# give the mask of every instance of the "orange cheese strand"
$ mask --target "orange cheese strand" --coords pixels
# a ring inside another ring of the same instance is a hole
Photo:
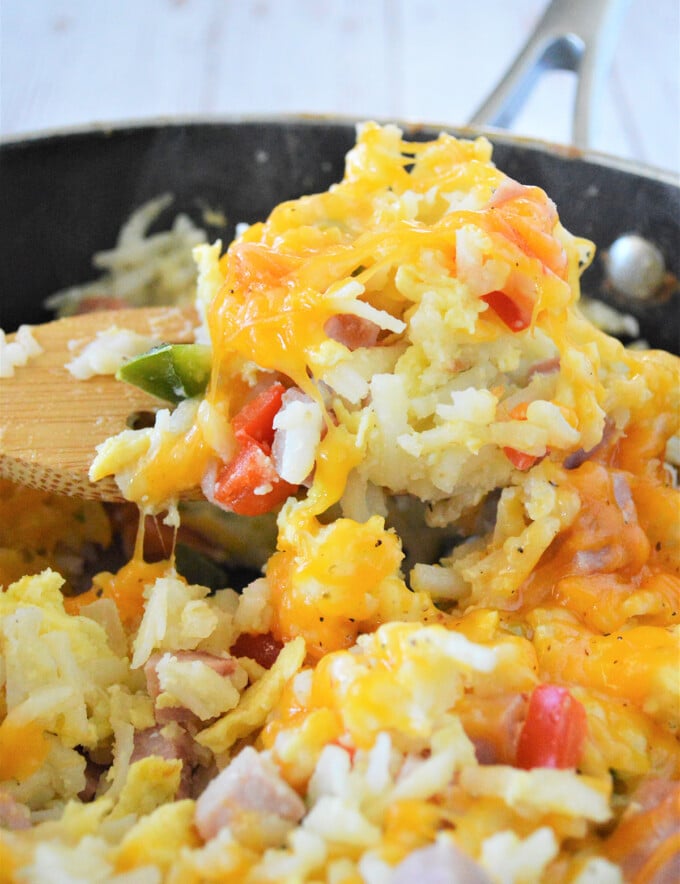
[[[13,884],[17,879],[16,872],[19,865],[19,860],[5,839],[4,833],[0,832],[0,884]]]
[[[677,637],[666,629],[653,626],[639,626],[608,635],[591,634],[573,624],[557,620],[547,623],[541,622],[544,618],[539,614],[533,642],[537,652],[542,678],[564,684],[577,684],[629,700],[642,708],[650,697],[662,690],[662,680],[677,671],[678,655],[680,651]],[[569,653],[564,653],[564,647],[569,647]]]
[[[161,456],[144,456],[126,493],[126,498],[139,502],[165,502],[175,499],[184,491],[198,487],[213,453],[207,444],[200,428],[194,424],[187,432],[172,440],[169,446],[164,449]]]
[[[306,349],[320,344],[325,338],[323,327],[326,321],[335,311],[331,305],[324,305],[316,292],[301,290],[292,275],[300,260],[293,256],[286,256],[264,244],[236,243],[230,249],[227,258],[227,274],[222,290],[212,303],[208,319],[218,363],[222,353],[231,351],[257,363],[261,368],[279,371],[291,378],[304,389],[309,386],[305,357]]]
[[[329,192],[289,201],[274,210],[266,222],[254,225],[232,245],[220,263],[225,282],[210,306],[208,320],[215,353],[215,372],[222,370],[227,356],[237,354],[264,369],[282,372],[303,389],[310,389],[308,370],[318,347],[328,339],[323,326],[338,311],[332,296],[333,288],[352,278],[358,269],[371,271],[378,264],[383,271],[417,261],[423,250],[434,250],[454,258],[456,231],[469,224],[489,234],[517,276],[512,295],[517,297],[533,285],[532,302],[542,298],[541,306],[562,308],[571,294],[566,282],[568,258],[559,236],[559,221],[554,205],[540,188],[517,185],[488,163],[488,144],[459,142],[445,136],[437,147],[400,142],[401,155],[379,150],[357,174],[353,160],[365,151],[376,152],[375,138],[382,137],[367,126],[354,156],[350,155],[344,180]],[[506,196],[480,211],[449,211],[444,198],[429,222],[407,220],[397,212],[392,218],[382,193],[428,193],[433,186],[463,190],[475,187],[490,197],[495,188],[506,185]],[[410,175],[406,168],[413,154],[428,154]],[[391,304],[392,313],[399,316],[408,305],[402,296],[402,304]]]
[[[513,198],[505,200],[488,212],[491,225],[510,241],[515,243],[527,254],[537,257],[544,266],[563,279],[567,272],[567,256],[564,248],[554,234],[559,218],[554,204],[539,187],[521,187]]]
[[[673,416],[667,413],[655,414],[651,413],[646,419],[632,422],[627,426],[625,435],[620,439],[613,453],[612,461],[618,466],[638,475],[643,476],[658,466],[659,459],[663,457],[667,440],[673,431]],[[659,402],[655,401],[655,407],[659,408]]]
[[[64,608],[69,614],[78,615],[82,607],[95,601],[100,598],[110,598],[115,602],[123,625],[128,629],[136,627],[143,616],[145,601],[143,594],[145,588],[157,579],[166,575],[172,570],[172,563],[166,560],[153,563],[147,563],[138,558],[134,558],[115,573],[102,572],[94,577],[92,588],[83,594],[64,599]]]
[[[298,710],[285,693],[276,708],[275,717],[268,723],[260,734],[259,741],[264,749],[274,749],[278,735],[289,730],[297,744],[304,746],[304,752],[277,754],[277,762],[288,782],[302,793],[306,787],[319,757],[325,746],[338,740],[342,733],[342,720],[335,710],[320,708],[309,711]]]
[[[39,722],[33,721],[22,723],[17,722],[11,712],[0,725],[0,781],[15,780],[22,782],[39,770],[45,761],[49,752],[50,744],[44,732],[43,726]]]
[[[331,426],[327,434],[320,444],[317,451],[314,481],[303,504],[296,510],[293,516],[298,531],[309,517],[322,514],[339,501],[344,491],[348,475],[361,461],[363,454],[361,447],[357,445],[355,438],[342,426]]]
[[[371,519],[365,526],[344,518],[324,528],[316,518],[339,500],[344,490],[348,473],[360,462],[362,453],[351,434],[342,426],[331,426],[318,449],[313,483],[304,501],[294,504],[287,513],[287,526],[279,535],[279,551],[272,556],[267,566],[267,576],[271,587],[275,611],[274,635],[283,642],[299,635],[305,636],[310,656],[318,657],[329,651],[350,646],[361,629],[374,619],[377,608],[376,591],[382,580],[397,573],[402,556],[398,537],[385,531],[382,519]]]
[[[381,583],[397,574],[402,556],[399,540],[394,534],[385,531],[382,518],[374,517],[366,523],[360,524],[348,519],[340,519],[328,526],[310,525],[311,534],[301,537],[295,548],[284,548],[273,555],[267,566],[267,576],[272,592],[275,615],[272,631],[277,638],[286,642],[299,635],[305,638],[309,655],[318,658],[330,651],[351,647],[358,633],[378,624],[379,614],[379,593]]]
[[[563,578],[556,583],[553,594],[558,601],[579,617],[582,622],[592,630],[607,633],[620,629],[632,618],[642,619],[645,623],[664,626],[673,626],[680,616],[680,578],[665,572],[650,571],[639,583],[622,580],[614,574],[593,574],[581,576],[570,576]]]

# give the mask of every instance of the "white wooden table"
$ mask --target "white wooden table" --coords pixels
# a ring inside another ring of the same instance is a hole
[[[502,75],[547,5],[547,0],[2,0],[0,15],[1,51],[0,134],[8,136],[55,127],[173,115],[259,115],[302,112],[347,115],[359,118],[398,119],[453,125],[465,123]],[[609,78],[594,148],[676,172],[680,171],[680,2],[676,0],[629,0]],[[569,143],[574,76],[560,72],[544,77],[513,128],[523,134]]]

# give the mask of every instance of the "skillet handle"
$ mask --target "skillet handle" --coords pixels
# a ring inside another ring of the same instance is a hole
[[[508,128],[520,110],[533,87],[543,72],[556,69],[572,71],[577,74],[578,82],[572,121],[572,141],[575,146],[584,149],[592,146],[593,135],[604,92],[605,80],[612,59],[617,37],[629,0],[552,0],[540,21],[500,83],[477,110],[470,120],[471,125],[487,125]]]

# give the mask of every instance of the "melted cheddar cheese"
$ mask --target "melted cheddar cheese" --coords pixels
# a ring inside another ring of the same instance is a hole
[[[151,514],[173,507],[180,493],[199,484],[210,501],[237,514],[277,513],[278,542],[262,573],[242,594],[185,585],[167,560],[151,565],[140,554],[116,574],[98,574],[91,591],[60,606],[46,577],[41,601],[28,584],[10,590],[11,613],[36,604],[51,611],[42,624],[68,636],[87,664],[104,639],[86,618],[97,600],[114,605],[129,644],[133,675],[124,666],[122,692],[106,689],[117,753],[132,752],[131,733],[149,728],[150,707],[181,714],[166,690],[162,704],[139,689],[133,672],[165,653],[160,676],[202,671],[201,655],[233,655],[236,705],[212,720],[190,719],[201,766],[222,770],[244,744],[252,744],[306,803],[304,820],[291,822],[277,847],[266,850],[226,826],[200,844],[191,800],[150,809],[140,800],[137,820],[108,856],[118,872],[155,863],[169,880],[364,880],[367,870],[383,881],[410,853],[433,845],[467,852],[496,880],[618,880],[620,868],[633,881],[670,866],[678,838],[645,800],[645,790],[661,790],[667,817],[677,797],[679,708],[680,502],[668,450],[680,424],[680,362],[670,354],[626,348],[588,322],[579,310],[580,278],[594,247],[563,229],[554,205],[542,189],[515,183],[494,166],[486,139],[407,142],[396,127],[365,124],[349,154],[343,179],[326,192],[286,202],[245,231],[220,256],[220,245],[198,248],[200,336],[212,344],[212,375],[204,396],[159,413],[154,428],[126,432],[102,445],[90,475],[115,475],[125,495]],[[31,748],[24,763],[4,763],[6,776],[31,777],[41,765],[48,725],[18,731],[8,714],[0,728],[0,747],[24,740]],[[111,805],[97,810],[115,819],[117,798],[142,775],[115,758]],[[89,644],[76,642],[75,629],[89,630]],[[198,658],[183,664],[171,656],[188,652]],[[162,839],[166,826],[178,849]],[[299,457],[300,475],[288,468]]]

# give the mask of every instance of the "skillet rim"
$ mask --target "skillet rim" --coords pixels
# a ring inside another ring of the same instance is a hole
[[[397,124],[408,136],[423,131],[432,133],[434,138],[438,132],[444,131],[462,138],[486,137],[493,143],[551,155],[559,160],[585,162],[634,175],[680,189],[680,174],[632,159],[624,158],[593,149],[582,149],[575,146],[514,133],[495,127],[380,117],[303,113],[198,115],[164,115],[67,125],[0,135],[0,150],[7,148],[18,149],[25,145],[90,135],[113,136],[118,133],[143,129],[168,129],[184,127],[234,125],[277,125],[283,127],[290,125],[314,127],[321,126],[354,127],[370,120],[382,125]]]

